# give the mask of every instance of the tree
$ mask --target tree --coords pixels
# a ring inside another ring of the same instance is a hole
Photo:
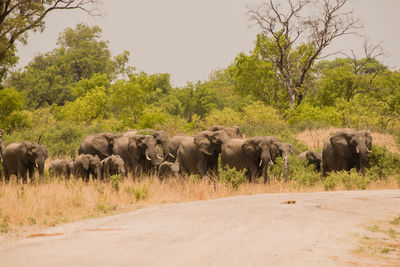
[[[45,27],[44,19],[47,15],[47,14],[56,10],[64,10],[79,9],[84,11],[91,15],[98,15],[98,11],[95,5],[98,0],[48,0],[44,1],[8,0],[2,0],[0,3],[0,66],[5,69],[11,63],[16,64],[15,51],[15,42],[19,41],[26,45],[28,36],[27,33],[30,31],[43,31]],[[9,61],[11,57],[15,57],[13,61]]]
[[[66,28],[60,35],[57,42],[58,47],[52,51],[43,55],[38,55],[26,66],[24,70],[11,73],[10,77],[6,80],[6,86],[11,87],[15,87],[20,91],[26,92],[25,93],[27,107],[36,108],[54,104],[63,105],[68,101],[72,101],[81,95],[70,92],[80,80],[90,79],[94,74],[104,74],[108,80],[117,76],[120,70],[126,71],[128,69],[125,65],[127,52],[124,52],[121,57],[117,56],[119,63],[115,62],[112,57],[107,42],[100,39],[102,31],[100,27],[96,26],[91,27],[85,24],[79,24],[74,28]]]
[[[249,9],[250,19],[255,21],[261,29],[261,33],[257,37],[257,46],[260,50],[263,60],[271,62],[280,80],[286,88],[288,97],[289,105],[291,109],[300,104],[304,96],[304,83],[306,82],[307,76],[314,62],[320,58],[325,48],[329,46],[334,39],[349,33],[360,27],[358,20],[354,15],[352,11],[343,11],[345,4],[350,0],[323,0],[321,6],[316,8],[316,1],[308,0],[287,0],[288,6],[287,12],[278,1],[269,0],[262,5]],[[315,15],[310,15],[311,8]]]

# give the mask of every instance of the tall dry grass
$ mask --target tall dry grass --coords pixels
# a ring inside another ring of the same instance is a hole
[[[97,216],[102,216],[116,213],[129,211],[147,206],[173,202],[182,202],[213,199],[232,196],[268,193],[295,192],[312,192],[324,190],[323,183],[318,183],[312,187],[300,185],[293,181],[286,183],[272,180],[270,184],[256,183],[244,183],[236,190],[230,186],[209,180],[198,180],[181,177],[167,179],[162,182],[152,176],[141,180],[126,179],[105,181],[100,182],[91,180],[87,183],[75,179],[67,180],[55,179],[45,183],[33,184],[21,184],[12,179],[8,184],[0,183],[0,234],[9,233],[16,233],[34,228],[40,228]],[[370,184],[367,189],[391,189],[400,187],[399,180],[392,178],[385,182],[381,181]],[[340,186],[334,190],[344,190]]]

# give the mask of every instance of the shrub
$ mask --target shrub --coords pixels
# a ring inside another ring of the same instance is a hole
[[[316,172],[313,165],[309,166],[306,162],[301,160],[295,155],[289,155],[289,179],[298,183],[299,184],[309,186],[314,186],[320,179],[320,173]],[[276,180],[280,181],[284,181],[285,177],[285,170],[283,160],[280,156],[276,161],[271,171],[271,176],[275,178]]]
[[[148,187],[144,186],[137,188],[136,188],[132,186],[127,186],[125,189],[126,193],[131,196],[135,196],[134,197],[136,201],[142,200],[146,200],[147,199],[149,195],[149,191]]]
[[[248,170],[244,169],[239,171],[234,168],[230,168],[226,165],[225,169],[220,168],[219,172],[219,176],[221,183],[225,184],[232,187],[235,191],[239,189],[241,184],[245,183],[247,181],[246,172]]]
[[[112,175],[111,174],[110,179],[112,186],[112,188],[117,192],[119,192],[120,186],[120,182],[121,184],[122,178],[123,178],[121,174],[115,174],[117,175]]]
[[[362,189],[362,190],[366,189],[367,185],[372,181],[372,176],[368,174],[364,175],[359,174],[355,169],[353,169],[349,172],[346,171],[330,172],[323,182],[326,191],[327,190],[332,190],[338,185],[343,185],[346,190]]]
[[[400,155],[389,152],[386,147],[382,147],[373,145],[371,153],[368,155],[367,164],[367,168],[368,168],[367,172],[369,172],[371,176],[375,177],[375,179],[381,178],[386,178],[391,175],[395,174],[400,173]]]

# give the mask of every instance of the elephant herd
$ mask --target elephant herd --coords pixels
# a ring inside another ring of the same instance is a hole
[[[280,142],[279,138],[268,136],[261,136],[245,138],[238,126],[228,127],[216,125],[191,136],[179,135],[171,138],[163,131],[156,131],[151,129],[139,130],[130,130],[122,134],[105,133],[93,134],[85,137],[81,143],[78,151],[78,155],[74,160],[59,159],[53,160],[49,165],[49,174],[55,176],[74,177],[82,177],[85,182],[89,180],[90,175],[95,179],[103,179],[115,174],[139,176],[146,174],[156,174],[162,179],[169,176],[178,176],[178,174],[199,174],[203,177],[210,173],[218,175],[219,157],[222,169],[227,167],[239,170],[246,169],[246,176],[250,182],[261,176],[265,182],[269,182],[268,171],[274,164],[277,157],[281,157],[284,164],[285,182],[289,178],[289,155],[294,155],[314,166],[316,171],[322,171],[324,175],[331,171],[349,170],[354,167],[361,173],[365,173],[366,159],[372,148],[372,138],[369,131],[360,131],[344,130],[335,134],[326,141],[322,152],[308,150],[299,154],[291,144]],[[39,176],[43,179],[45,161],[48,155],[46,148],[40,144],[40,139],[36,142],[12,143],[6,146],[1,137],[5,132],[0,131],[0,159],[2,160],[5,178],[7,182],[12,174],[26,182],[28,173],[32,180],[34,169],[38,169]]]

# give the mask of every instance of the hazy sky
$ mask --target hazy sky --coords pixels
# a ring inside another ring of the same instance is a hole
[[[104,0],[100,7],[104,15],[101,17],[93,18],[81,11],[57,11],[47,17],[46,22],[46,30],[42,33],[30,34],[27,46],[18,45],[19,67],[26,65],[36,54],[50,51],[56,47],[56,42],[59,33],[67,27],[73,27],[80,22],[84,22],[90,25],[99,25],[103,30],[103,39],[109,41],[109,48],[114,56],[125,50],[131,51],[130,64],[148,73],[165,72],[170,73],[174,86],[184,86],[187,80],[193,82],[206,79],[212,70],[225,67],[231,63],[239,52],[247,52],[253,48],[258,29],[248,19],[246,6],[263,2],[262,0]],[[362,32],[368,36],[370,41],[376,44],[380,42],[389,56],[383,59],[383,63],[394,69],[400,69],[400,14],[400,0],[358,0],[352,4],[364,25]],[[355,37],[346,36],[332,44],[330,50],[341,50],[348,52],[352,49],[360,52],[363,47],[363,40]]]

